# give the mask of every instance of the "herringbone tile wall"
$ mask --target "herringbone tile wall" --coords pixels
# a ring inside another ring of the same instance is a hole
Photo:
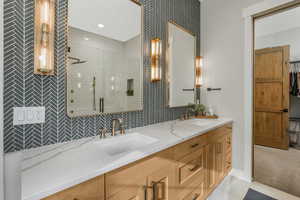
[[[140,0],[144,7],[144,107],[144,111],[115,114],[110,114],[99,116],[83,118],[70,118],[66,115],[65,100],[65,53],[67,41],[66,26],[68,0],[57,0],[56,17],[57,17],[56,28],[55,53],[56,71],[55,76],[41,76],[33,74],[34,21],[34,0],[4,0],[4,138],[5,152],[12,152],[81,138],[96,135],[99,129],[103,127],[110,129],[111,120],[116,117],[121,117],[125,119],[127,129],[170,120],[177,118],[185,111],[185,108],[170,109],[165,106],[166,97],[165,92],[166,85],[164,80],[157,83],[150,83],[150,61],[149,57],[150,47],[150,40],[155,37],[161,38],[163,42],[163,53],[166,48],[165,43],[167,34],[166,26],[169,19],[192,31],[197,35],[197,55],[200,55],[200,4],[198,0]],[[46,122],[42,124],[13,126],[13,107],[20,106],[46,106]],[[163,75],[165,72],[165,53],[162,57],[162,61]]]

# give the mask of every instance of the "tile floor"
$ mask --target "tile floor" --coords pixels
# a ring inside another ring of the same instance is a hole
[[[243,199],[247,192],[249,188],[253,188],[252,189],[265,194],[276,199],[281,200],[300,200],[300,198],[290,195],[286,193],[270,187],[264,185],[256,182],[250,183],[247,182],[236,178],[231,176],[228,176],[216,190],[212,193],[208,199],[209,200],[243,200]]]

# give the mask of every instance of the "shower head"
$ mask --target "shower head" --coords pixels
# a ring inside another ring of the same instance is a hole
[[[71,60],[75,60],[76,61],[71,63],[72,65],[79,64],[87,63],[87,61],[79,59],[80,58],[71,57],[67,57]]]

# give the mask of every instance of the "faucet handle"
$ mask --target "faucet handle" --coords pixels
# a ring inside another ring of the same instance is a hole
[[[122,118],[118,118],[119,125],[122,126],[123,124],[123,119]]]
[[[101,129],[100,130],[100,138],[105,138],[106,137],[107,129],[105,128]]]
[[[120,132],[121,135],[124,135],[125,133],[125,128],[123,127],[121,127]]]

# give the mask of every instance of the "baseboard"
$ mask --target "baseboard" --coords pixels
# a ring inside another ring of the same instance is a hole
[[[230,173],[228,174],[231,176],[235,177],[239,179],[250,183],[252,182],[252,178],[250,178],[247,176],[245,174],[243,170],[236,169],[232,169]]]

